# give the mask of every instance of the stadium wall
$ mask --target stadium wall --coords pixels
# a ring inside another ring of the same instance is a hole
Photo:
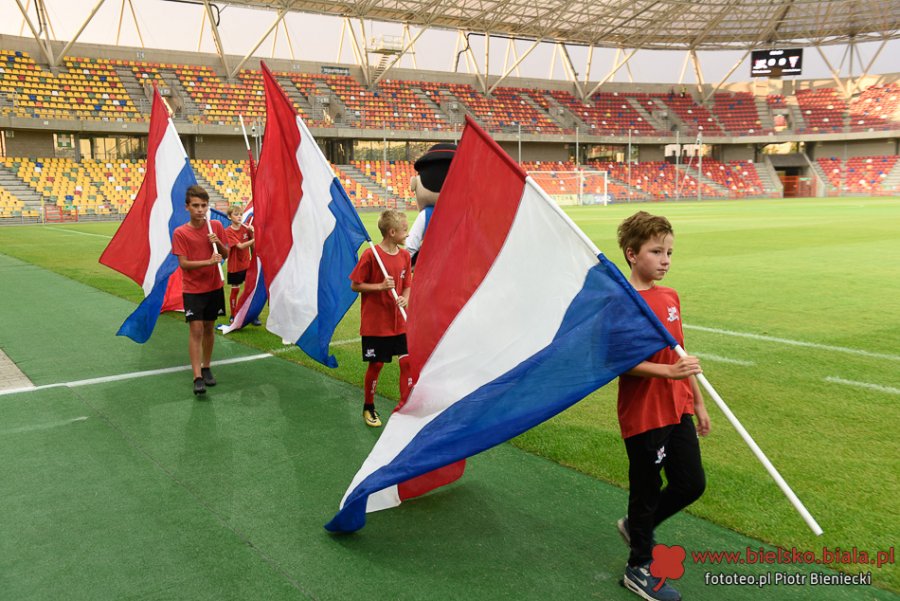
[[[882,140],[859,141],[833,142],[819,142],[807,145],[809,155],[811,159],[824,158],[851,158],[865,156],[898,155],[898,139],[884,139]]]
[[[53,136],[51,132],[42,131],[16,130],[11,137],[7,132],[6,139],[6,155],[13,156],[44,157],[55,157],[56,154],[53,142]]]

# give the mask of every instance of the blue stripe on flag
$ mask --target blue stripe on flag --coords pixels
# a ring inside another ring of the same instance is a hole
[[[367,498],[370,494],[473,455],[512,438],[562,411],[663,348],[677,343],[660,324],[661,331],[648,320],[641,304],[635,303],[628,283],[614,265],[601,255],[599,264],[588,271],[582,289],[572,301],[553,340],[549,345],[514,368],[461,399],[423,428],[392,462],[371,474],[348,496],[343,508],[325,528],[331,531],[356,531],[364,525]]]
[[[333,230],[325,241],[319,267],[318,298],[317,316],[295,343],[312,358],[331,368],[337,367],[336,359],[329,353],[329,345],[336,326],[355,301],[357,294],[351,290],[349,276],[358,261],[357,250],[368,236],[359,217],[336,177],[330,187],[331,201],[328,206],[336,221]]]

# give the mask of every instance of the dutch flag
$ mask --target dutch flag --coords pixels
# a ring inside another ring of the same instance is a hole
[[[305,124],[295,112],[291,102],[275,80],[267,66],[263,63],[267,121],[254,187],[254,209],[255,249],[260,259],[269,298],[268,330],[298,346],[312,358],[330,367],[337,367],[336,360],[329,353],[329,346],[335,327],[356,299],[356,294],[350,288],[349,276],[357,261],[357,249],[368,236],[350,200]]]
[[[100,258],[99,262],[127,276],[143,287],[145,298],[118,330],[117,335],[126,336],[139,343],[144,343],[150,338],[161,311],[182,309],[181,282],[178,260],[171,252],[171,238],[175,228],[189,221],[190,217],[185,207],[186,189],[197,183],[187,155],[158,91],[154,89],[149,132],[147,164],[142,185],[129,212]]]
[[[354,531],[364,527],[367,512],[394,507],[402,502],[406,483],[502,443],[553,416],[663,348],[677,344],[620,272],[512,159],[472,121],[468,120],[421,250],[411,294],[408,339],[414,388],[406,404],[392,414],[387,426],[350,485],[333,520],[325,526],[330,531]]]

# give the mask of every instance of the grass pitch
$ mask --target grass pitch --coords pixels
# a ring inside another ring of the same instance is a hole
[[[612,260],[625,266],[615,243],[615,230],[621,219],[640,209],[669,216],[676,232],[672,272],[662,284],[676,288],[681,296],[687,349],[702,358],[706,375],[826,531],[815,538],[709,398],[714,432],[701,442],[709,483],[706,495],[689,510],[697,516],[783,547],[820,551],[822,547],[861,550],[872,554],[895,546],[899,532],[895,500],[900,497],[900,445],[894,432],[900,413],[900,322],[897,318],[900,206],[898,199],[850,199],[677,203],[574,208],[566,211]],[[625,485],[627,464],[616,421],[614,384],[513,441],[517,446],[615,484]],[[137,303],[142,298],[139,287],[96,262],[117,224],[96,223],[0,228],[0,251]],[[333,350],[341,367],[328,371],[293,349],[281,355],[359,387],[364,371],[357,344],[359,312],[354,306],[337,329]],[[261,328],[251,327],[228,337],[261,350],[282,349],[281,341]],[[835,565],[845,571],[872,570],[876,584],[900,591],[900,575],[894,566]],[[380,395],[397,398],[397,367],[387,367],[379,384]],[[376,241],[375,214],[362,215]]]

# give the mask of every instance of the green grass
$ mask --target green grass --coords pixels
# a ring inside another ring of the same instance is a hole
[[[677,232],[673,268],[664,284],[677,288],[682,300],[687,349],[702,356],[706,375],[825,530],[823,537],[814,537],[719,410],[708,399],[714,432],[701,443],[709,482],[707,493],[689,511],[714,522],[780,546],[819,550],[824,546],[877,552],[896,545],[900,531],[895,513],[900,492],[900,444],[894,430],[900,418],[900,336],[898,266],[900,262],[900,200],[861,199],[716,202],[573,208],[567,212],[620,267],[625,263],[614,243],[617,223],[639,208],[668,216]],[[615,413],[615,386],[609,386],[514,441],[517,446],[594,476],[624,486],[627,466]],[[142,298],[138,286],[96,262],[117,224],[88,224],[0,228],[0,251],[135,302]],[[332,347],[340,368],[327,371],[295,349],[281,355],[359,386],[364,373],[357,342]],[[281,341],[261,328],[250,327],[228,337],[264,351],[281,349]],[[358,338],[359,310],[354,306],[338,328],[334,341]],[[900,576],[894,565],[873,570],[876,583],[900,591]],[[397,369],[385,368],[378,393],[390,398],[397,397]],[[799,346],[766,339],[737,337],[721,330],[810,343],[818,346]],[[826,381],[828,377],[879,385],[880,391]],[[361,216],[376,240],[375,214]],[[834,566],[852,573],[870,566]],[[856,354],[826,347],[857,349],[870,354]]]

